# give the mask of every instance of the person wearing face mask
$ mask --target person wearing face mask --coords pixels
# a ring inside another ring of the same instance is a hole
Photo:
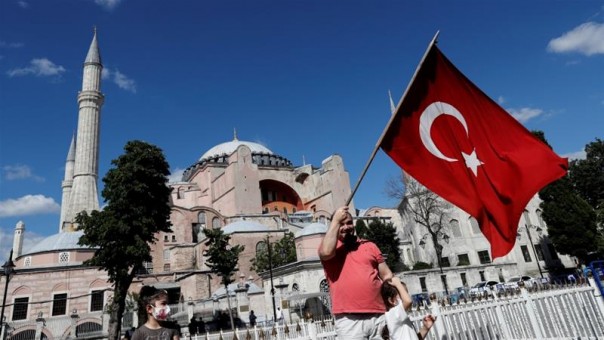
[[[166,322],[171,310],[168,305],[168,295],[166,291],[157,289],[151,286],[143,286],[139,293],[139,313],[140,321],[145,323],[137,329],[132,336],[132,340],[179,340],[179,334],[177,330],[172,328],[166,327],[162,323]],[[140,314],[140,311],[145,312]]]
[[[381,339],[381,331],[384,326],[386,308],[381,297],[381,286],[384,281],[390,281],[394,275],[387,265],[378,247],[372,242],[357,237],[354,226],[352,216],[349,211],[348,207],[341,207],[334,212],[330,225],[319,246],[318,252],[329,286],[333,313],[336,320],[335,325],[338,339],[356,340],[375,339]]]

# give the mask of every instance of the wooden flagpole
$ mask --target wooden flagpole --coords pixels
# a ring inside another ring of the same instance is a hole
[[[345,205],[348,206],[352,200],[358,188],[368,169],[376,155],[379,149],[383,139],[393,121],[398,113],[400,105],[401,105],[415,79],[429,52],[432,48],[432,46],[436,44],[439,33],[439,31],[437,31],[427,48],[420,62],[417,67],[411,80],[408,84],[406,89],[397,106],[395,113],[391,115],[390,119],[378,140],[360,176],[355,185],[353,190],[347,200]]]

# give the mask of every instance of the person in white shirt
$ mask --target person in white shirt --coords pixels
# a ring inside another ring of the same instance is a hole
[[[277,323],[281,324],[283,320],[283,314],[279,306],[276,311],[276,316],[277,320],[276,318]]]
[[[391,340],[424,339],[435,322],[435,317],[429,314],[424,317],[422,321],[423,325],[418,333],[409,317],[408,312],[411,308],[412,304],[412,300],[407,290],[406,286],[399,278],[395,276],[391,280],[383,282],[381,292],[387,311],[385,314],[386,324],[382,331],[382,338],[386,340]]]

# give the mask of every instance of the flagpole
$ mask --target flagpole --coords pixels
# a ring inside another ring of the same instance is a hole
[[[398,112],[398,109],[406,96],[417,75],[427,56],[429,52],[432,48],[432,46],[436,44],[439,33],[439,31],[437,31],[427,48],[420,62],[417,67],[411,80],[408,84],[406,89],[397,106],[395,112],[391,116],[386,126],[378,140],[360,176],[355,185],[353,190],[347,200],[345,205],[348,206],[352,200],[358,188],[368,169],[376,155],[378,151],[382,141],[390,126],[394,120]]]

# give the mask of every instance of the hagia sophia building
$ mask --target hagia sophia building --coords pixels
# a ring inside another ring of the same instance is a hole
[[[246,294],[238,303],[241,318],[247,320],[247,311],[254,309],[257,315],[271,317],[271,302],[261,277],[249,268],[257,248],[267,241],[276,242],[288,231],[295,233],[298,259],[315,258],[316,278],[300,277],[300,281],[288,288],[303,291],[318,291],[322,281],[322,270],[316,262],[318,241],[331,213],[345,202],[351,192],[349,178],[339,155],[328,156],[318,169],[309,164],[296,167],[288,159],[257,143],[239,140],[235,134],[233,139],[210,148],[185,171],[181,181],[169,184],[173,191],[170,199],[172,232],[156,235],[158,240],[152,247],[152,263],[145,263],[145,270],[138,275],[130,290],[135,293],[144,285],[152,285],[169,291],[171,303],[208,301],[213,302],[226,296],[219,277],[211,274],[203,258],[204,242],[203,228],[220,228],[231,237],[231,243],[244,245],[246,250],[241,255],[233,291],[244,285]],[[73,222],[79,211],[99,210],[98,184],[99,126],[104,96],[100,91],[102,63],[96,31],[84,62],[82,89],[78,94],[79,111],[77,132],[69,147],[62,184],[62,199],[59,232],[44,239],[30,249],[22,249],[25,223],[19,222],[15,229],[12,258],[17,272],[9,282],[6,313],[12,335],[37,332],[49,338],[72,332],[72,313],[79,316],[76,328],[84,325],[102,327],[102,313],[112,295],[106,274],[95,267],[84,266],[83,262],[93,256],[94,250],[77,244],[82,233]],[[215,308],[201,304],[198,309],[201,314]],[[45,327],[38,329],[36,319],[45,319]],[[49,328],[52,322],[60,324],[62,319],[63,326]]]

